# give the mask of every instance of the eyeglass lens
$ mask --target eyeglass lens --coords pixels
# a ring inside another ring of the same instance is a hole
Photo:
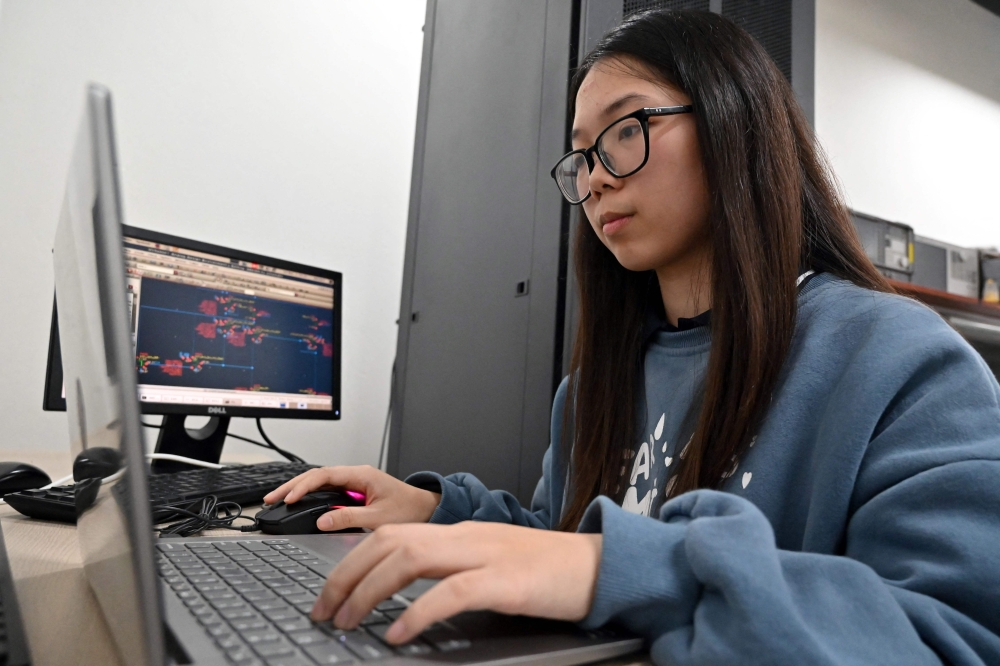
[[[641,166],[646,157],[646,147],[642,124],[637,118],[625,118],[607,129],[601,136],[596,148],[600,160],[613,176],[622,177],[630,174]],[[566,157],[559,165],[556,171],[557,181],[562,191],[571,202],[580,202],[587,196],[590,186],[590,171],[585,157],[578,152]]]

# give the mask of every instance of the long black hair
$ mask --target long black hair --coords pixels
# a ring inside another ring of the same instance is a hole
[[[655,10],[633,16],[609,32],[582,62],[571,87],[574,93],[594,66],[605,61],[630,68],[636,74],[686,93],[692,101],[711,205],[707,223],[711,246],[711,345],[703,400],[695,431],[669,484],[670,497],[699,487],[717,487],[727,469],[744,453],[766,414],[794,333],[797,308],[796,279],[803,267],[839,276],[865,288],[891,292],[891,287],[867,258],[850,221],[850,216],[788,82],[758,42],[731,21],[709,12]],[[618,498],[621,467],[636,438],[644,345],[643,332],[650,274],[625,270],[586,223],[581,223],[575,239],[575,271],[579,287],[580,315],[571,359],[571,395],[565,432],[574,433],[560,453],[571,460],[570,498],[559,527],[574,530],[591,499],[600,493]]]

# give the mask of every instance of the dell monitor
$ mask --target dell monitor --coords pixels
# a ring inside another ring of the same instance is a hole
[[[341,273],[330,271],[123,225],[121,230],[126,277],[124,293],[133,350],[138,395],[143,414],[164,414],[155,451],[218,463],[231,416],[312,419],[340,419]],[[65,409],[59,314],[53,307],[44,404],[45,409]],[[187,415],[212,416],[208,424],[197,431],[183,427]],[[159,459],[152,465],[155,472],[183,469],[183,464]]]

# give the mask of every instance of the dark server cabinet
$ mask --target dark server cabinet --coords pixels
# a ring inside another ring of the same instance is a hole
[[[397,353],[395,390],[387,470],[398,477],[420,470],[473,472],[491,487],[507,489],[525,501],[537,483],[547,439],[555,357],[562,199],[547,173],[564,149],[573,0],[522,1],[498,0],[429,0],[427,10]]]
[[[813,102],[814,0],[428,0],[401,304],[387,470],[400,478],[419,470],[474,473],[490,488],[503,488],[527,502],[541,473],[541,458],[547,446],[551,399],[568,360],[576,309],[569,240],[579,214],[564,204],[547,172],[567,147],[568,113],[567,98],[570,69],[605,32],[633,12],[655,7],[706,9],[731,17],[761,41],[790,80],[810,120]]]

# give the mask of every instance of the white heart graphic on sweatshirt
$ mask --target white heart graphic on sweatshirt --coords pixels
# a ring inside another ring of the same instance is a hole
[[[742,486],[745,490],[752,478],[752,472],[745,472],[742,476]]]
[[[665,457],[665,467],[669,467],[672,463],[673,459],[672,457]]]

